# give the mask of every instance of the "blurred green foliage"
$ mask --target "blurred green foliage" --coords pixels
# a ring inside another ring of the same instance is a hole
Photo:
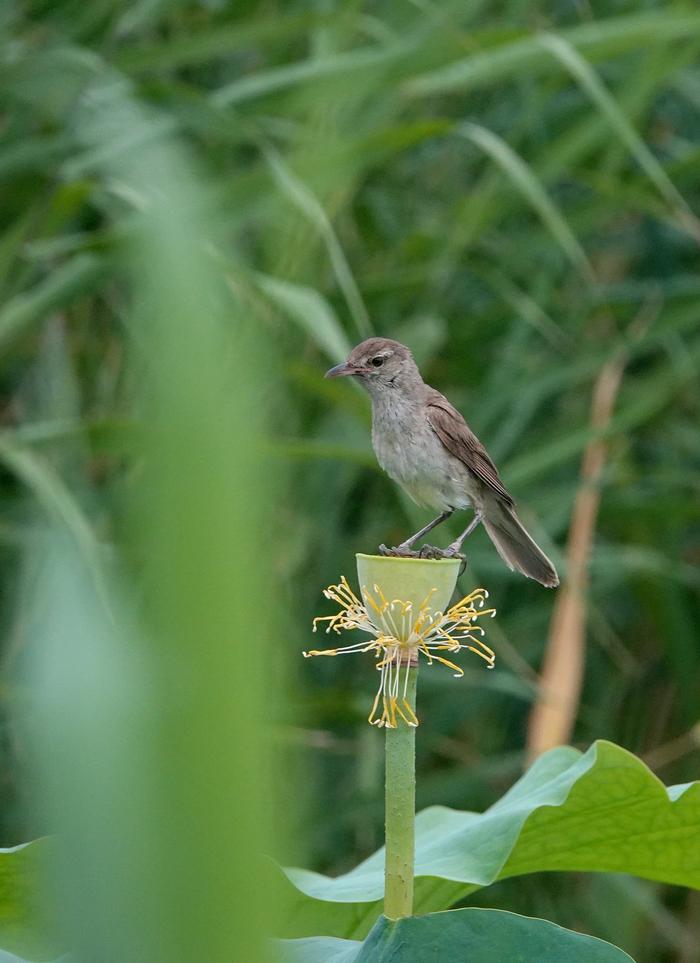
[[[591,390],[601,366],[624,346],[630,354],[611,426],[588,596],[586,681],[575,734],[577,746],[606,737],[641,755],[671,784],[696,777],[700,653],[697,638],[700,543],[700,283],[697,278],[700,138],[700,13],[692,0],[334,2],[287,2],[7,0],[0,10],[0,193],[0,344],[3,348],[0,517],[4,678],[0,842],[10,845],[42,831],[26,800],[27,748],[10,719],[27,696],[17,672],[36,616],[33,594],[17,592],[20,557],[36,540],[36,506],[71,535],[84,560],[117,553],[131,576],[160,586],[153,618],[163,632],[190,588],[202,605],[184,613],[203,628],[202,653],[214,646],[209,672],[232,673],[217,635],[224,587],[203,578],[230,564],[232,584],[247,571],[252,525],[266,566],[253,589],[263,610],[282,600],[289,614],[275,637],[262,633],[269,687],[296,675],[288,717],[276,730],[281,760],[277,792],[284,797],[294,767],[304,772],[303,828],[280,854],[330,873],[349,868],[381,842],[382,737],[363,723],[374,682],[364,665],[336,660],[290,668],[307,641],[311,616],[326,611],[319,589],[353,568],[353,553],[397,540],[425,519],[378,470],[369,445],[367,400],[351,385],[323,382],[322,371],[368,332],[395,337],[411,345],[427,379],[449,395],[490,450],[535,537],[560,566],[589,428]],[[486,584],[500,613],[488,636],[500,659],[493,674],[469,667],[463,682],[423,672],[420,688],[419,807],[433,802],[478,810],[496,799],[522,769],[525,723],[533,702],[554,596],[506,572],[482,531],[474,534],[464,588]],[[545,876],[495,885],[486,900],[613,940],[639,961],[694,960],[698,903],[686,892],[619,877]],[[225,410],[204,435],[201,418],[212,417],[224,383],[239,414],[251,400],[270,413],[268,422],[240,438]],[[153,489],[169,496],[133,521],[148,451],[161,453]],[[285,492],[272,500],[246,477],[245,465],[259,454],[268,458],[268,476],[287,475]],[[197,162],[180,174],[150,155],[147,146],[174,137]],[[183,512],[173,574],[166,553],[150,559],[148,546],[165,548],[175,510]],[[136,111],[125,115],[101,92],[117,87]],[[256,670],[238,662],[231,697]],[[146,184],[133,178],[133,163],[146,152]],[[255,505],[267,504],[267,526],[256,523]],[[161,203],[171,189],[179,199],[176,212]],[[215,533],[208,569],[204,533]],[[239,542],[234,521],[250,522]]]

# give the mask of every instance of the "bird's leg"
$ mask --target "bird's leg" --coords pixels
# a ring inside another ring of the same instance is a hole
[[[448,518],[453,514],[453,510],[446,510],[430,522],[419,531],[394,548],[387,548],[384,544],[379,547],[380,554],[385,555],[407,557],[417,557],[420,553],[413,551],[412,547],[416,541],[420,539]]]
[[[482,520],[482,515],[481,511],[477,510],[473,518],[468,526],[462,534],[445,549],[444,554],[447,557],[455,557],[460,556],[460,550],[465,539],[472,533]]]
[[[444,511],[415,534],[404,541],[397,547],[401,549],[405,548],[410,549],[416,541],[422,538],[440,524],[447,519],[454,513],[452,509]]]

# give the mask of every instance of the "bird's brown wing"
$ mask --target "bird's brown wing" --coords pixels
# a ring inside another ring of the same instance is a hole
[[[482,444],[471,430],[460,413],[436,389],[429,389],[426,400],[428,422],[446,449],[457,458],[478,478],[510,506],[514,506],[514,501],[502,483],[496,468]]]

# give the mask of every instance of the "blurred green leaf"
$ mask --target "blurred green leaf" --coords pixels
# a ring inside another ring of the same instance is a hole
[[[396,44],[385,47],[380,46],[357,49],[327,57],[316,57],[264,71],[257,72],[237,80],[221,88],[212,95],[212,100],[218,107],[227,107],[265,94],[301,83],[318,82],[330,76],[361,71],[389,64],[406,54],[408,47]]]
[[[33,324],[43,321],[50,312],[67,307],[71,302],[92,290],[104,272],[103,262],[96,256],[91,254],[80,254],[59,267],[29,290],[15,296],[0,309],[0,344],[7,350],[7,344],[20,335]]]
[[[635,13],[582,24],[559,31],[560,35],[577,49],[586,51],[589,58],[609,57],[633,48],[684,38],[693,38],[700,27],[700,14],[668,11]],[[531,34],[500,45],[496,45],[407,82],[406,93],[415,96],[432,95],[466,88],[472,91],[480,86],[494,83],[529,68],[551,70],[551,66],[542,60],[539,34]]]
[[[594,273],[582,248],[562,215],[550,198],[544,186],[525,162],[496,133],[470,121],[456,127],[456,133],[471,141],[481,148],[504,172],[515,187],[538,214],[559,244],[567,258],[590,280],[594,280]]]
[[[45,458],[19,443],[11,433],[0,433],[0,461],[26,485],[50,520],[65,528],[71,535],[89,567],[99,592],[104,593],[100,568],[100,548],[90,523],[78,500]]]
[[[257,275],[257,282],[262,291],[297,324],[308,333],[328,357],[338,362],[346,358],[352,346],[337,317],[328,303],[318,292],[309,287],[269,276]]]
[[[569,70],[609,122],[610,126],[625,145],[668,203],[674,208],[685,224],[691,226],[696,237],[700,236],[700,227],[685,201],[665,171],[636,131],[596,73],[574,47],[562,37],[554,34],[545,34],[540,37],[541,45]]]
[[[222,57],[258,43],[279,40],[289,42],[303,34],[314,24],[323,22],[323,18],[316,13],[286,14],[278,12],[275,16],[248,23],[239,21],[228,25],[217,24],[210,28],[200,28],[191,32],[177,33],[172,37],[155,42],[143,43],[121,49],[114,58],[115,65],[128,72],[152,72],[162,70],[172,70],[184,66],[208,61],[216,57]]]
[[[319,201],[308,188],[284,162],[282,157],[268,146],[264,146],[263,152],[278,186],[283,193],[305,216],[314,225],[325,242],[330,260],[340,288],[344,295],[358,332],[361,338],[369,337],[372,332],[372,326],[361,294],[343,249],[337,237],[330,219]]]

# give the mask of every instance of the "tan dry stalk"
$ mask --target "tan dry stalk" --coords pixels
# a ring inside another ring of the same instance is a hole
[[[531,713],[528,726],[527,753],[531,759],[557,745],[566,744],[570,738],[577,712],[583,678],[585,635],[585,597],[588,578],[588,561],[595,530],[600,500],[599,482],[606,462],[607,444],[601,437],[595,437],[585,448],[581,468],[581,482],[575,500],[566,553],[566,579],[557,596],[551,621],[545,658],[541,674],[540,696]],[[604,365],[595,383],[591,405],[590,425],[596,434],[603,432],[610,422],[624,367],[624,359],[617,356]]]
[[[549,749],[569,742],[578,710],[584,670],[586,615],[586,592],[588,581],[588,565],[600,503],[600,482],[605,466],[608,447],[605,435],[610,423],[629,353],[623,348],[605,363],[595,383],[591,400],[590,425],[594,436],[584,450],[580,472],[580,484],[574,504],[566,551],[566,577],[563,585],[557,594],[550,626],[545,657],[540,678],[540,695],[531,712],[528,725],[526,752],[530,761]],[[658,302],[653,296],[627,330],[632,341],[641,338],[658,312]]]

